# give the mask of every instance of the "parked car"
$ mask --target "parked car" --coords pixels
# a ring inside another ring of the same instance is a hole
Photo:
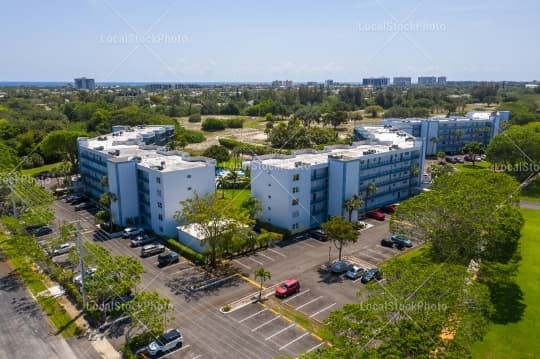
[[[136,236],[137,237],[131,239],[130,244],[131,247],[137,247],[146,245],[151,244],[154,242],[154,238],[148,236],[144,234],[140,234]]]
[[[408,239],[406,237],[399,235],[393,235],[392,234],[391,239],[398,247],[405,247],[409,248],[413,246],[412,242]]]
[[[140,255],[142,257],[148,257],[156,255],[165,251],[165,246],[160,244],[150,244],[142,247]]]
[[[381,246],[385,247],[389,247],[391,248],[393,247],[394,243],[393,241],[389,239],[383,238],[381,241]]]
[[[344,260],[340,260],[335,262],[331,264],[330,269],[331,272],[335,274],[341,274],[345,273],[350,270],[353,266],[350,262]]]
[[[381,211],[387,214],[393,214],[397,208],[398,207],[394,204],[389,204],[391,205],[387,205],[381,208]]]
[[[454,159],[456,162],[457,163],[463,164],[464,162],[463,158],[459,157],[454,157]]]
[[[63,244],[62,244],[51,252],[51,256],[57,256],[68,253],[71,249],[75,247],[74,243],[65,243]]]
[[[178,329],[173,329],[166,332],[155,340],[150,343],[147,347],[147,351],[150,356],[160,355],[172,349],[182,347],[183,343],[183,337],[181,333]]]
[[[131,294],[124,294],[126,295],[119,296],[112,300],[108,302],[103,306],[104,310],[108,312],[113,310],[122,309],[119,307],[123,304],[133,300],[134,296]]]
[[[80,273],[73,277],[73,282],[79,286],[83,285],[82,284],[82,276]],[[97,270],[97,268],[95,267],[89,267],[86,271],[86,277],[92,277]]]
[[[30,233],[37,237],[43,236],[49,234],[53,232],[52,228],[48,227],[50,226],[43,225],[45,226],[40,226],[31,230]]]
[[[128,238],[139,235],[144,233],[144,230],[141,228],[132,227],[128,227],[123,230],[123,238]]]
[[[345,277],[346,277],[353,280],[357,279],[363,274],[364,270],[363,268],[356,266],[354,266],[346,272]]]
[[[180,258],[179,254],[175,252],[171,251],[170,252],[164,253],[158,255],[158,267],[163,267],[174,263],[178,263]]]
[[[90,203],[86,202],[82,202],[74,206],[74,210],[76,211],[80,211],[82,210],[89,209],[92,205]]]
[[[82,203],[86,201],[87,199],[87,197],[85,196],[77,196],[69,202],[72,205],[77,205]]]
[[[384,221],[385,219],[385,214],[378,210],[374,210],[366,213],[366,217],[374,219],[380,221]]]
[[[382,274],[378,268],[373,268],[366,271],[365,271],[361,278],[361,282],[363,283],[367,283],[375,279],[379,280],[380,279],[382,278]]]
[[[308,232],[311,237],[317,240],[322,241],[326,241],[329,239],[323,229],[315,229]]]
[[[276,287],[275,292],[276,297],[283,298],[296,293],[300,291],[300,284],[298,280],[293,278],[294,279],[288,279]]]
[[[454,157],[447,156],[445,159],[446,162],[448,163],[452,163],[452,164],[456,163],[456,161]]]
[[[33,234],[36,230],[42,227],[46,227],[46,225],[44,224],[39,224],[37,225],[30,225],[25,227],[25,231],[29,234]]]

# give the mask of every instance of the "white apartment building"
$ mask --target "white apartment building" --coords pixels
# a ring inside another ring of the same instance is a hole
[[[215,191],[215,160],[202,157],[191,157],[187,154],[175,151],[166,151],[164,145],[170,141],[174,131],[173,126],[139,126],[135,127],[115,126],[111,134],[94,138],[78,138],[78,146],[81,175],[87,194],[97,201],[103,192],[110,192],[114,194],[115,199],[111,204],[111,215],[114,223],[125,226],[136,225],[153,230],[156,234],[176,237],[177,233],[174,215],[180,209],[180,202],[193,196],[195,192],[202,195]],[[103,183],[106,177],[108,183]]]
[[[486,147],[492,138],[503,130],[505,122],[509,120],[511,112],[507,111],[490,112],[492,111],[470,111],[463,117],[454,117],[414,118],[402,119],[390,118],[382,120],[382,124],[395,127],[416,137],[421,137],[426,144],[426,155],[435,155],[440,151],[451,154],[460,153],[464,145],[470,142],[480,142]]]
[[[330,146],[319,152],[312,150],[297,151],[292,155],[265,155],[251,161],[251,181],[252,195],[260,200],[262,205],[261,221],[294,233],[318,227],[330,216],[339,215],[346,215],[342,204],[353,195],[360,195],[366,202],[365,210],[370,210],[405,199],[417,192],[422,172],[425,148],[423,141],[397,129],[386,126],[366,126],[356,130],[363,135],[363,140],[350,146]],[[378,190],[373,194],[366,196],[366,188],[373,182]],[[358,213],[354,212],[354,219],[358,218]]]

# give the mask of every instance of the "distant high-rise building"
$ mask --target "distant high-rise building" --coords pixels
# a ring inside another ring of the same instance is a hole
[[[283,83],[285,87],[292,87],[293,85],[293,81],[291,80],[285,80]]]
[[[412,82],[412,78],[410,77],[394,77],[393,80],[393,84],[394,86],[403,87],[410,87]]]
[[[74,81],[74,87],[77,89],[94,90],[95,88],[95,80],[91,78],[81,77],[83,78],[75,78]]]
[[[437,85],[440,86],[446,86],[447,82],[447,78],[445,76],[441,76],[437,78]]]
[[[388,86],[390,81],[390,79],[385,77],[380,77],[382,78],[364,78],[362,82],[363,86],[383,87]]]
[[[334,83],[335,82],[331,79],[329,79],[325,81],[325,86],[329,88],[332,87],[333,87]]]
[[[434,76],[426,76],[422,77],[418,77],[418,85],[431,86],[436,85],[437,83],[437,78]]]
[[[283,81],[279,80],[274,80],[274,82],[273,80],[271,84],[272,86],[273,87],[279,87],[283,86]]]

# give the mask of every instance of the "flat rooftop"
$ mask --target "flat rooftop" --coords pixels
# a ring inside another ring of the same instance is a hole
[[[304,152],[300,151],[290,156],[285,157],[279,156],[268,158],[261,156],[260,162],[266,165],[287,169],[292,169],[297,168],[297,163],[300,162],[304,165],[314,166],[327,163],[329,156],[342,156],[346,159],[349,158],[354,159],[376,153],[387,153],[399,149],[407,149],[420,148],[420,140],[415,138],[410,135],[396,129],[380,126],[362,126],[363,133],[369,136],[369,140],[361,142],[372,142],[370,143],[356,143],[351,146],[342,146],[328,147],[321,151],[308,151]],[[391,148],[392,144],[398,148]]]
[[[143,141],[144,137],[150,137],[156,133],[165,132],[166,127],[162,126],[137,126],[126,130],[112,133],[89,139],[86,147],[105,154],[114,162],[123,162],[131,160],[137,160],[140,166],[157,169],[159,166],[161,172],[168,172],[185,169],[203,167],[208,165],[211,159],[200,157],[189,157],[188,154],[175,151],[166,152],[164,148],[153,145],[145,145]]]
[[[469,111],[465,116],[443,117],[417,118],[387,118],[383,120],[386,122],[390,122],[413,123],[418,123],[424,121],[452,122],[457,121],[489,121],[494,112],[493,111]],[[500,112],[495,112],[498,116]]]

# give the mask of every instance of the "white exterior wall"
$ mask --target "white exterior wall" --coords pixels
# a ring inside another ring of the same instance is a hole
[[[180,202],[188,198],[191,198],[195,192],[202,196],[215,191],[214,172],[216,168],[212,165],[205,165],[207,166],[167,172],[140,166],[139,169],[148,173],[149,177],[149,199],[151,223],[152,230],[158,234],[163,235],[176,237],[178,225],[174,217],[177,211],[181,210]],[[157,178],[159,178],[160,183],[159,184]]]
[[[109,160],[107,163],[109,187],[109,191],[116,196],[116,201],[111,201],[111,215],[114,223],[126,226],[126,221],[130,218],[133,220],[139,216],[139,206],[137,194],[137,184],[136,163],[132,161],[118,162]]]

